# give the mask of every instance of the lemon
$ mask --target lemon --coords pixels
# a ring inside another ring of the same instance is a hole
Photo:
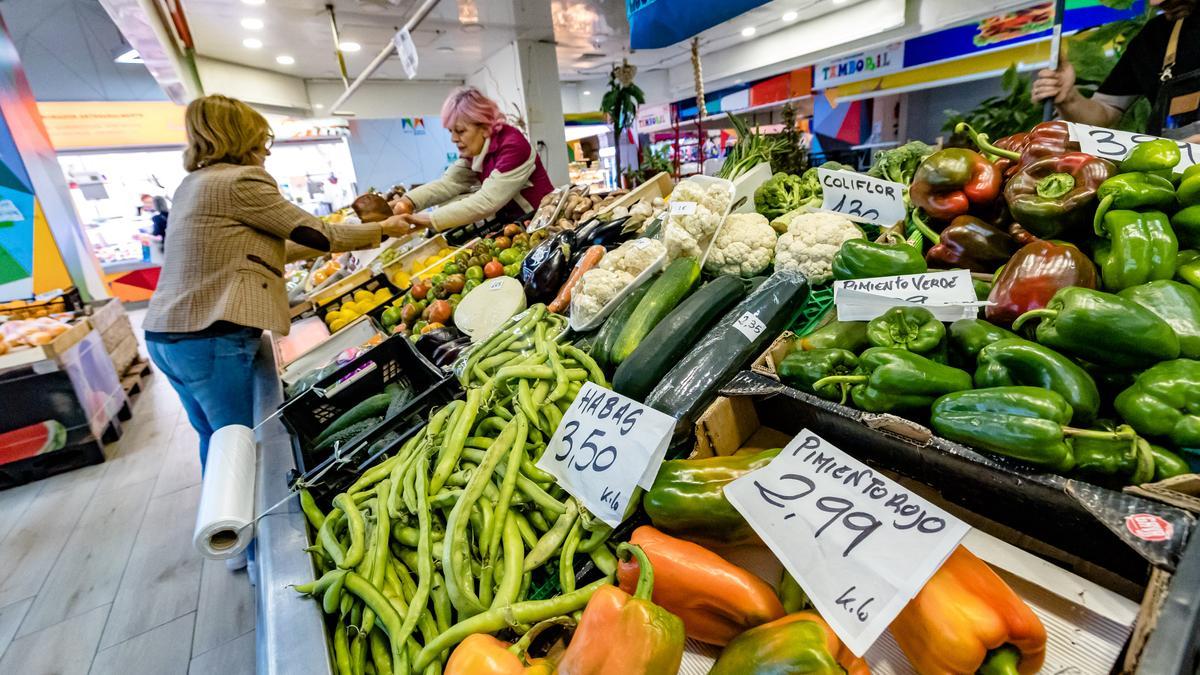
[[[386,288],[379,288],[374,294],[372,299],[375,304],[383,302],[387,300],[391,297],[391,292]]]
[[[326,323],[331,323],[338,320],[342,318],[341,311],[339,310],[333,310],[326,314],[325,319]]]
[[[351,307],[343,307],[341,315],[341,319],[346,320],[347,322],[359,317],[364,313],[364,309],[356,304]]]
[[[411,276],[407,273],[403,271],[399,271],[393,275],[392,280],[393,284],[400,288],[408,288],[411,284]]]
[[[344,319],[339,319],[334,321],[329,324],[329,328],[331,332],[336,332],[347,325],[349,322]]]
[[[360,303],[365,301],[369,302],[374,297],[372,292],[362,289],[361,289],[354,292],[353,297],[354,301]]]

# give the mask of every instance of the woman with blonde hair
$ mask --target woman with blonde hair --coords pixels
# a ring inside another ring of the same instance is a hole
[[[171,236],[166,240],[164,265],[144,323],[149,357],[173,385],[200,439],[200,463],[205,463],[211,433],[232,423],[253,427],[253,362],[264,329],[286,335],[291,324],[283,270],[285,262],[316,256],[322,252],[377,248],[383,236],[398,236],[411,230],[398,215],[377,224],[330,225],[286,200],[264,166],[274,136],[264,117],[241,101],[216,94],[192,100],[185,113],[187,144],[183,160],[188,173],[175,193],[171,213]]]
[[[496,216],[515,219],[534,210],[545,195],[553,190],[553,186],[538,156],[521,130],[507,123],[497,104],[474,87],[464,87],[454,90],[443,104],[441,120],[459,151],[459,159],[451,165],[440,179],[412,189],[393,204],[394,212],[403,216],[416,229],[428,227],[441,231]],[[428,207],[445,204],[431,213],[414,213]]]

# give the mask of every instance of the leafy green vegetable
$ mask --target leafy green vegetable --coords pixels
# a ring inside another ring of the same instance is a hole
[[[738,141],[730,150],[717,175],[719,177],[731,180],[749,171],[759,164],[770,161],[781,141],[778,137],[760,134],[750,129],[742,119],[732,113],[727,114],[738,136]]]
[[[910,183],[920,162],[934,152],[934,148],[918,140],[891,149],[878,152],[875,157],[873,164],[866,174],[870,176],[901,183],[906,185]]]
[[[942,129],[952,133],[960,122],[965,122],[994,139],[1026,131],[1042,121],[1042,105],[1031,100],[1031,80],[1018,74],[1016,64],[1012,64],[1001,76],[1001,85],[1006,94],[1002,97],[990,97],[982,101],[972,110],[964,114],[953,110],[945,111],[948,118]]]
[[[800,176],[780,172],[775,174],[756,190],[754,195],[756,212],[773,221],[786,213],[808,206],[819,207],[823,199],[823,192],[818,179],[817,168],[808,168]],[[836,162],[825,162],[820,168],[834,170],[853,171],[853,168]]]

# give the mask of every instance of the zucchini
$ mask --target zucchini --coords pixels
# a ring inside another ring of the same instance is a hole
[[[745,295],[746,284],[742,279],[731,275],[722,275],[702,287],[681,303],[656,326],[617,370],[612,380],[614,391],[641,401],[700,337]]]
[[[802,310],[808,295],[808,282],[804,275],[794,271],[776,271],[772,276],[722,318],[661,380],[645,400],[646,404],[677,419],[676,438],[691,434],[696,419],[715,397],[717,389],[729,380],[795,320]],[[760,333],[746,326],[760,323],[763,327]]]
[[[611,367],[609,356],[613,345],[621,330],[650,288],[651,283],[644,283],[632,291],[617,307],[597,332],[592,344],[591,355],[601,367],[607,369]]]
[[[621,330],[607,356],[612,366],[618,366],[628,358],[655,326],[673,310],[691,292],[699,277],[700,267],[695,258],[681,258],[672,262],[652,284],[648,293],[641,301]]]
[[[382,416],[386,413],[392,398],[392,393],[385,392],[366,398],[337,418],[311,442],[313,446],[320,446],[333,435],[363,420],[373,417]]]

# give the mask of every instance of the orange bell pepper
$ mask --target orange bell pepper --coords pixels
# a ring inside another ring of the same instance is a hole
[[[546,659],[533,659],[527,667],[520,655],[512,651],[512,646],[486,633],[478,633],[469,636],[454,649],[447,664],[444,675],[553,675],[555,665]]]
[[[782,672],[811,675],[842,675],[870,675],[870,669],[865,660],[854,655],[840,640],[829,625],[814,611],[800,611],[751,629],[734,638],[721,653],[708,675],[764,675]]]
[[[641,547],[655,567],[657,582],[654,589],[653,601],[683,619],[687,636],[706,643],[722,646],[746,630],[784,616],[785,611],[776,594],[770,585],[750,572],[725,560],[715,553],[699,545],[667,535],[651,526],[643,526],[634,531],[630,542]],[[618,578],[621,588],[628,592],[637,581],[638,561],[628,560],[618,565]]]
[[[651,602],[655,576],[653,565],[641,548],[623,542],[618,548],[618,554],[623,560],[633,554],[640,562],[640,573],[633,596],[614,586],[605,586],[596,591],[585,608],[578,627],[558,666],[557,675],[658,675],[678,672],[682,659],[685,641],[683,622],[678,617]]]
[[[990,675],[1031,675],[1041,668],[1045,654],[1046,632],[1040,620],[1012,589],[987,564],[959,545],[942,566],[891,623],[891,631],[905,655],[922,675],[970,675],[982,670]]]

